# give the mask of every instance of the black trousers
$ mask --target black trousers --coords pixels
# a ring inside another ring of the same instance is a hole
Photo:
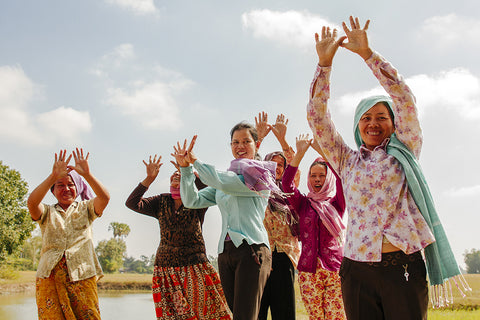
[[[257,320],[259,309],[264,287],[270,272],[272,264],[272,257],[269,248],[264,244],[255,244],[249,245],[245,240],[237,249],[232,241],[225,241],[224,250],[218,257],[219,274],[228,305],[233,313],[234,320]]]
[[[268,310],[270,308],[272,320],[295,320],[295,292],[294,288],[295,274],[295,269],[290,259],[286,253],[274,251],[272,253],[272,270],[266,284],[262,297],[258,319],[261,320],[267,320]]]
[[[348,320],[420,320],[427,319],[428,297],[428,285],[426,279],[426,270],[424,260],[419,252],[407,255],[400,251],[382,254],[382,261],[373,263],[353,261],[347,258],[343,258],[339,274],[341,278],[342,292],[345,310]]]

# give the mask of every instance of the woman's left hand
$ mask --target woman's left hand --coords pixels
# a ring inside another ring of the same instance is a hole
[[[342,42],[341,46],[361,56],[365,60],[371,56],[373,52],[369,46],[367,32],[370,21],[371,20],[367,20],[363,28],[361,28],[360,23],[358,17],[354,18],[350,15],[350,21],[351,31],[347,26],[345,22],[342,23],[343,28],[348,39],[348,42]]]
[[[84,152],[82,148],[75,148],[77,149],[72,152],[74,158],[75,164],[75,166],[68,166],[68,168],[74,170],[79,174],[82,176],[90,175],[90,171],[88,162],[89,152],[84,157]]]
[[[197,158],[192,151],[196,141],[197,137],[197,135],[195,135],[192,139],[187,149],[187,139],[184,140],[183,146],[181,146],[180,142],[177,142],[177,146],[174,146],[174,153],[171,154],[176,160],[180,167],[186,167],[194,163],[197,159]]]
[[[268,123],[268,114],[265,112],[260,112],[257,119],[257,117],[255,117],[255,125],[257,132],[258,136],[258,140],[261,142],[268,134],[271,130],[272,128]]]

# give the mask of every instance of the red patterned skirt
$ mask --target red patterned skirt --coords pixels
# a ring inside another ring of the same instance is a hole
[[[224,295],[219,276],[214,267],[209,262],[205,262],[194,265],[175,267],[167,267],[155,266],[153,277],[152,286],[153,297],[157,319],[174,320],[207,319],[233,319]]]

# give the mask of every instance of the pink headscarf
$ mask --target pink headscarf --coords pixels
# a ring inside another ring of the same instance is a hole
[[[310,192],[308,193],[307,197],[312,207],[317,213],[323,224],[332,236],[340,242],[343,235],[343,231],[345,227],[337,210],[329,201],[331,199],[336,195],[336,179],[330,168],[325,165],[327,167],[326,174],[326,178],[324,184],[319,192],[315,192],[308,178],[308,187]],[[314,162],[326,162],[322,157],[318,157]]]

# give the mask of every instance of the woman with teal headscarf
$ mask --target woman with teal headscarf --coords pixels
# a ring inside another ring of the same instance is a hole
[[[358,18],[350,17],[350,29],[344,21],[343,26],[346,35],[337,39],[337,31],[323,26],[321,38],[316,34],[316,48],[319,61],[311,87],[307,115],[312,130],[328,161],[341,178],[344,190],[349,215],[344,257],[340,271],[345,309],[348,319],[426,319],[428,304],[427,270],[429,282],[433,286],[432,301],[436,307],[449,302],[446,288],[447,280],[453,278],[458,287],[460,283],[465,290],[469,289],[462,277],[436,212],[430,192],[418,162],[423,140],[413,93],[393,66],[381,56],[370,48],[367,35],[369,20],[361,27]],[[362,100],[356,110],[354,120],[354,135],[358,150],[349,147],[336,130],[327,107],[330,85],[329,80],[333,58],[339,46],[361,56],[389,96],[373,96]],[[422,254],[422,250],[426,259],[426,268]]]

